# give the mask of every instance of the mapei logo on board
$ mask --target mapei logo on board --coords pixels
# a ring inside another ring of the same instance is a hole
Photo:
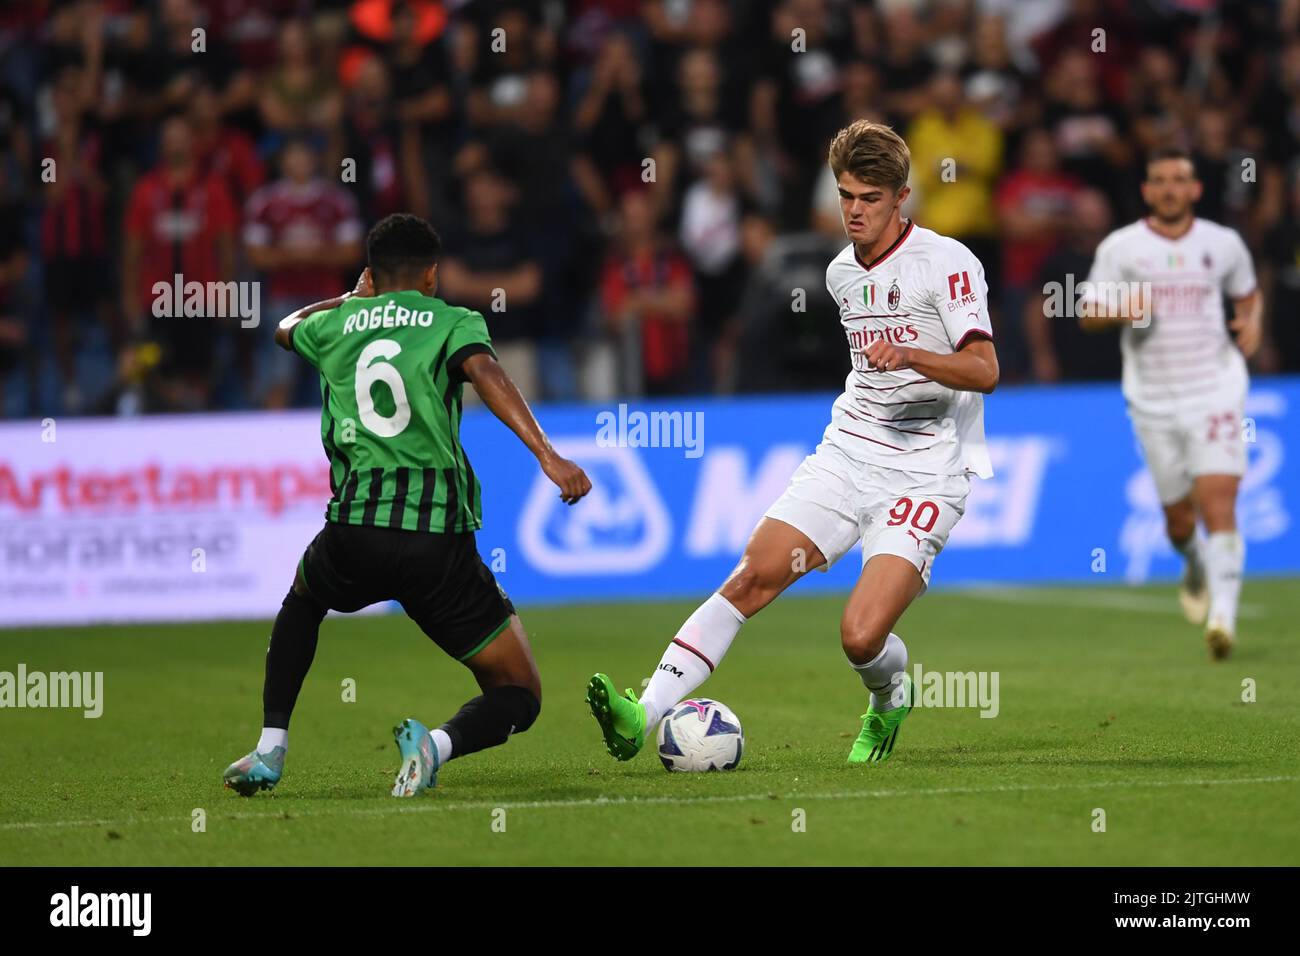
[[[543,573],[560,576],[589,575],[627,575],[645,572],[660,563],[671,545],[673,521],[637,450],[628,447],[600,446],[588,440],[556,440],[557,452],[580,463],[592,480],[592,491],[576,506],[563,505],[554,486],[544,475],[538,474],[521,511],[518,528],[520,546],[527,560]]]
[[[1036,434],[989,438],[988,449],[994,473],[992,478],[973,481],[964,516],[953,530],[949,543],[949,548],[1017,548],[1029,545],[1038,529],[1039,508],[1052,460],[1064,454],[1060,442],[1052,436]]]

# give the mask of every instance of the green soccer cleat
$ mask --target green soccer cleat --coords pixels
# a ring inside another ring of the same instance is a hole
[[[273,789],[281,779],[286,751],[283,746],[277,746],[267,753],[259,753],[255,750],[231,764],[223,773],[223,781],[226,788],[234,790],[241,796],[250,797],[259,791]]]
[[[598,673],[589,681],[586,698],[592,714],[600,725],[608,752],[618,760],[625,761],[632,759],[644,745],[646,729],[646,710],[629,688],[623,696],[618,694],[610,678],[604,674]]]
[[[895,746],[901,724],[911,711],[915,699],[913,684],[909,676],[904,675],[902,685],[904,704],[881,714],[870,705],[866,714],[862,715],[863,727],[851,750],[848,760],[851,764],[884,762],[891,756]]]
[[[391,792],[393,797],[410,797],[435,787],[440,758],[427,729],[422,723],[413,718],[408,718],[394,729],[394,737],[399,749],[402,762],[398,772]]]

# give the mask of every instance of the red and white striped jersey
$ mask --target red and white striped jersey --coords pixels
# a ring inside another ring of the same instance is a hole
[[[984,435],[982,394],[941,386],[912,368],[887,372],[869,368],[864,350],[877,339],[941,354],[953,354],[974,336],[992,338],[984,270],[964,244],[909,222],[897,241],[871,263],[861,262],[852,242],[827,266],[827,288],[839,306],[853,367],[847,377],[844,392],[836,401],[823,440],[838,447],[855,460],[904,471],[944,475],[972,473],[986,479],[992,472]]]
[[[1249,295],[1257,286],[1251,255],[1236,231],[1198,217],[1181,237],[1172,240],[1156,232],[1145,219],[1115,230],[1099,244],[1089,278],[1088,298],[1100,298],[1100,283],[1149,283],[1153,301],[1150,324],[1143,329],[1127,325],[1121,329],[1121,350],[1123,358],[1123,392],[1132,412],[1148,416],[1165,416],[1181,409],[1218,402],[1223,395],[1244,395],[1248,381],[1246,365],[1225,324],[1223,296],[1237,299]]]

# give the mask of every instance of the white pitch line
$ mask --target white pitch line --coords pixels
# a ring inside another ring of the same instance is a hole
[[[869,799],[873,798],[972,795],[1000,793],[1026,793],[1116,788],[1129,789],[1205,786],[1235,786],[1300,781],[1300,776],[1271,776],[1258,778],[1084,782],[1059,784],[864,790],[776,794],[771,792],[727,795],[586,798],[565,800],[495,801],[468,803],[443,802],[405,803],[383,807],[359,807],[320,811],[285,808],[260,812],[216,813],[218,820],[276,820],[283,815],[289,819],[336,816],[387,816],[392,814],[507,809],[562,809],[748,802]],[[28,830],[189,822],[189,817],[126,817],[118,820],[80,820],[12,822],[0,824],[0,830]]]
[[[951,592],[962,596],[1011,603],[1153,613],[1169,616],[1181,616],[1175,599],[1143,594],[1127,594],[1120,592],[1035,588],[999,587],[957,588]],[[1239,616],[1248,619],[1258,619],[1266,616],[1264,609],[1257,605],[1245,604],[1239,607]]]

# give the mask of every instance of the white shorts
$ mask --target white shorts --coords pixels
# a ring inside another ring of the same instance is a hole
[[[1191,491],[1194,478],[1202,475],[1219,474],[1242,476],[1246,469],[1246,450],[1243,433],[1244,399],[1229,399],[1220,404],[1194,410],[1182,411],[1171,417],[1154,418],[1132,413],[1133,425],[1162,504],[1169,505],[1184,499]]]
[[[797,469],[786,492],[767,510],[765,516],[783,521],[807,535],[826,558],[826,570],[861,540],[864,564],[877,554],[893,554],[914,563],[928,588],[934,560],[945,545],[954,526],[963,514],[971,483],[966,475],[935,475],[891,469],[854,461],[838,448],[823,442]]]

